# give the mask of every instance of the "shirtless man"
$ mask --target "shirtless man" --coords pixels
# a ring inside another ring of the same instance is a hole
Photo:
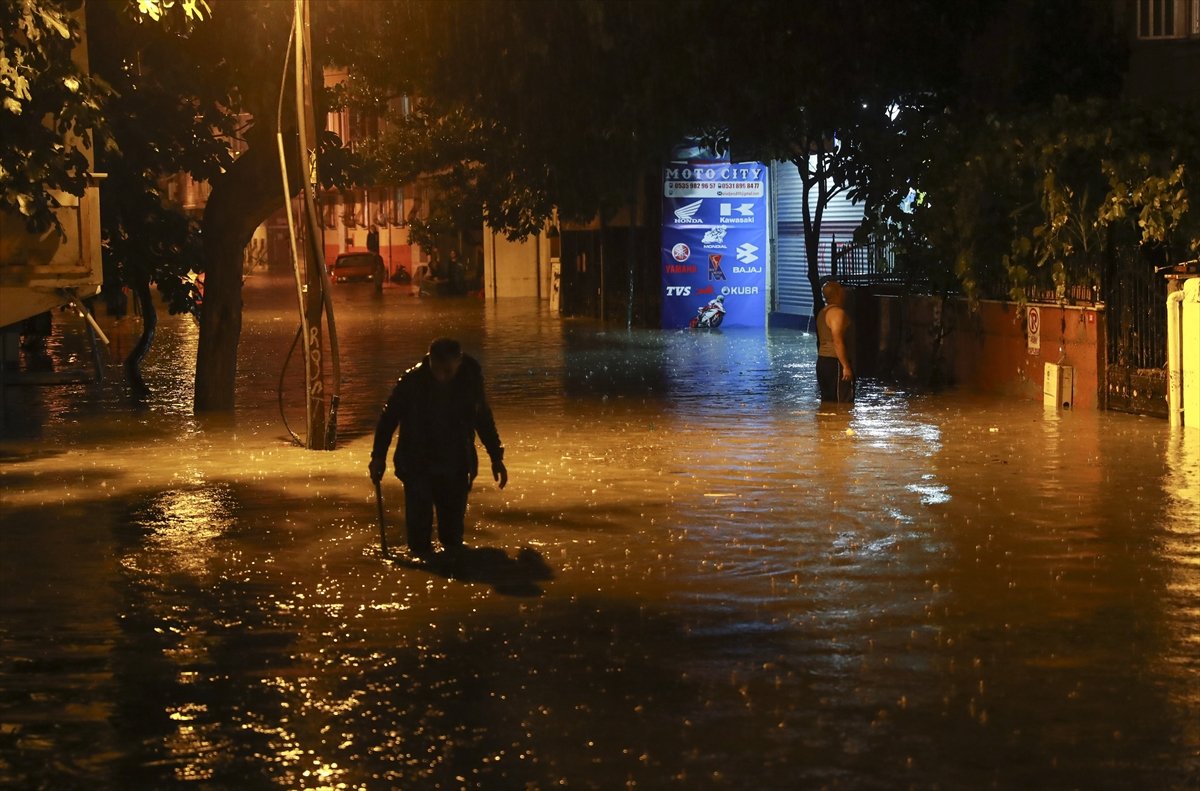
[[[853,336],[851,320],[844,307],[845,291],[837,281],[828,281],[821,290],[827,305],[818,314],[816,321],[819,347],[816,371],[821,400],[845,403],[853,403],[855,394],[855,380],[850,356]]]

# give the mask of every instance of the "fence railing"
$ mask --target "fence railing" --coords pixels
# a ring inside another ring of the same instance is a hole
[[[835,235],[831,241],[830,276],[848,284],[867,284],[873,282],[887,282],[900,279],[896,266],[895,254],[893,246],[884,241],[873,238],[861,243],[839,243]]]

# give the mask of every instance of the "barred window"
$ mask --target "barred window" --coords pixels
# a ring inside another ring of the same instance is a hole
[[[1137,36],[1142,39],[1177,38],[1200,33],[1200,0],[1137,0]]]

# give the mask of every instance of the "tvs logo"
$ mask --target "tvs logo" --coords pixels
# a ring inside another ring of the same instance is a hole
[[[744,243],[737,248],[736,255],[738,261],[748,266],[759,259],[755,254],[760,248],[750,243]]]
[[[697,200],[692,203],[677,208],[674,212],[677,223],[696,224],[701,223],[702,220],[694,216],[701,207],[702,200]]]
[[[691,295],[692,288],[689,286],[666,286],[666,296],[670,297],[687,296]]]
[[[728,229],[724,227],[715,227],[705,232],[702,240],[702,244],[707,245],[719,245],[723,243]]]
[[[719,254],[709,254],[709,261],[708,278],[710,281],[719,280],[726,280],[726,276],[721,267],[721,260],[722,256]]]
[[[672,248],[671,253],[672,257],[678,262],[685,262],[690,256],[690,248],[685,243],[678,243]]]

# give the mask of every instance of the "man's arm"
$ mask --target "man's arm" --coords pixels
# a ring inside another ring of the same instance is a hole
[[[382,411],[376,428],[369,470],[372,479],[377,482],[381,480],[386,468],[387,453],[404,408],[405,394],[404,380],[403,376],[394,387]]]
[[[848,381],[853,380],[853,373],[845,343],[845,338],[849,320],[844,308],[836,307],[829,310],[827,319],[831,332],[836,355],[842,367],[841,380]]]
[[[481,378],[479,394],[475,411],[475,430],[483,444],[491,461],[493,477],[499,484],[499,488],[503,489],[507,482],[507,471],[503,461],[504,449],[496,427],[493,414],[487,401],[484,392]]]

